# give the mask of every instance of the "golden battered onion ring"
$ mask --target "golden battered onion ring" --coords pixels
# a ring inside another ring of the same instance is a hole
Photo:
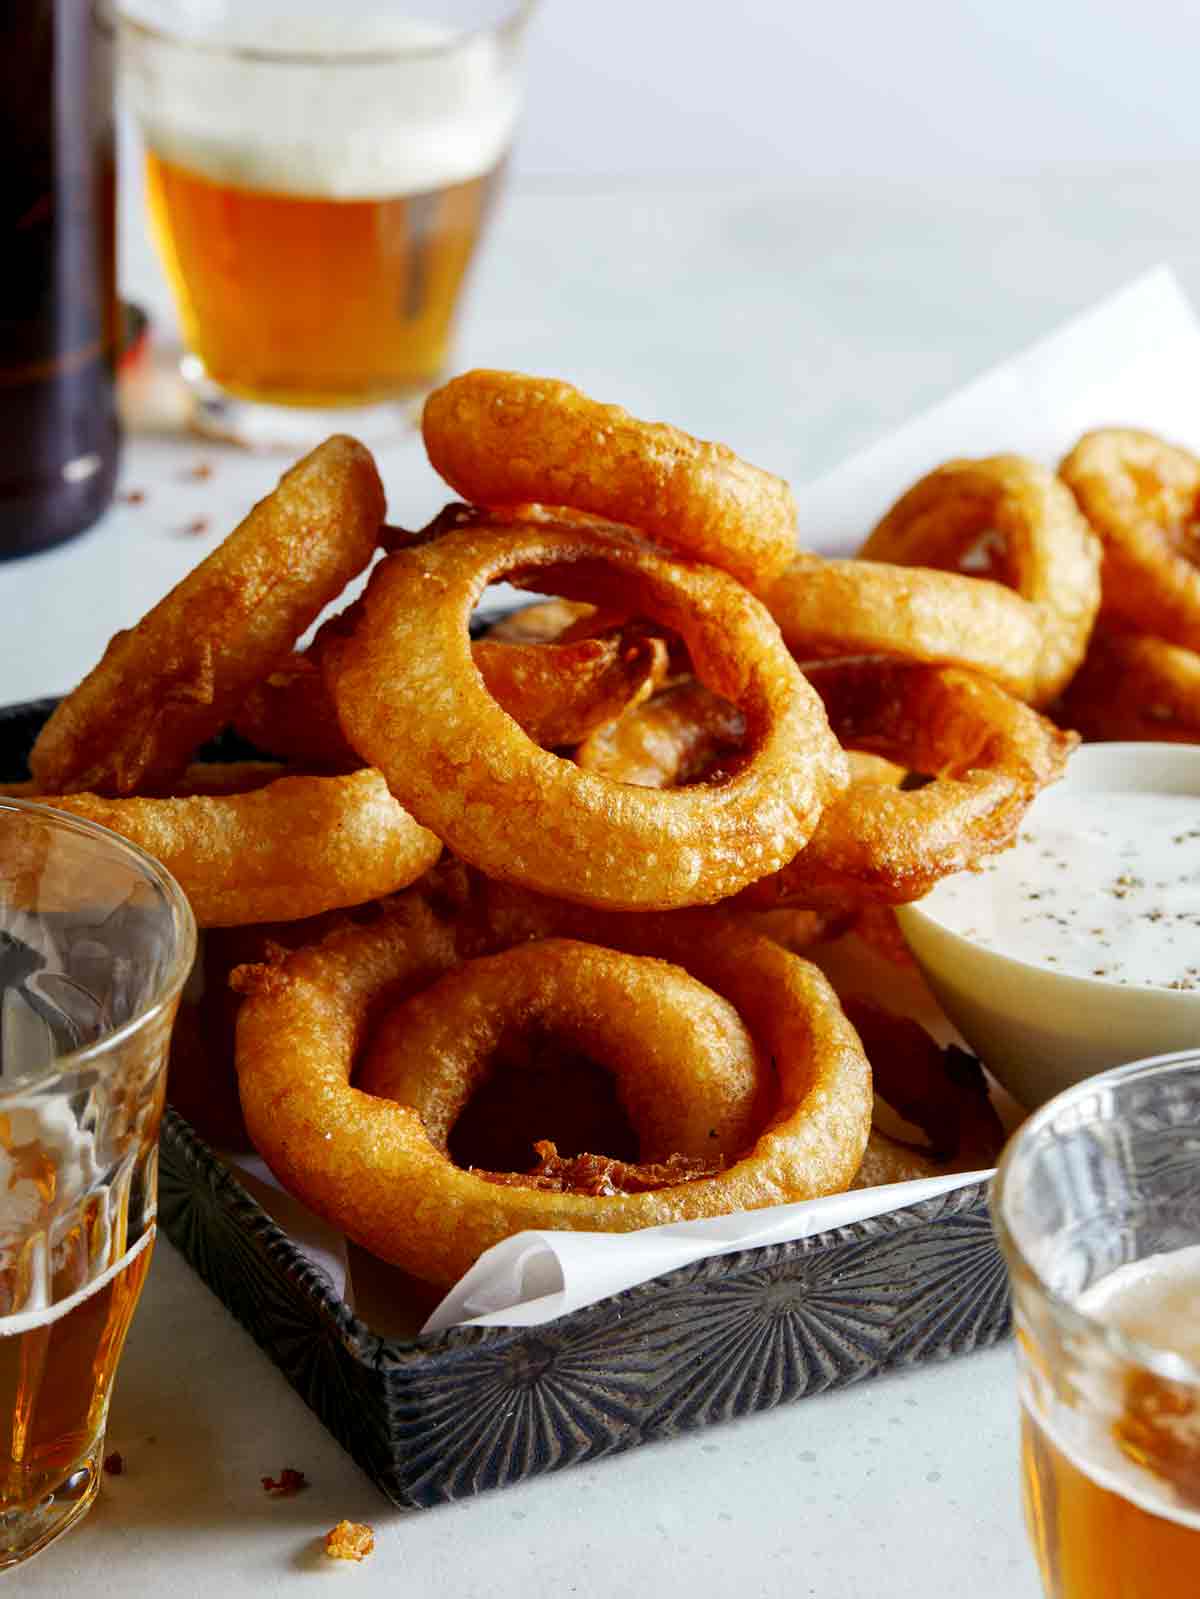
[[[110,828],[155,856],[180,883],[202,928],[304,919],[326,910],[357,905],[408,886],[437,861],[442,845],[393,799],[381,774],[365,768],[339,777],[285,776],[245,792],[223,792],[219,766],[209,777],[209,791],[182,797],[114,799],[86,793],[40,796],[46,804]]]
[[[661,916],[590,913],[507,889],[504,922],[528,928],[562,922],[561,935],[672,961],[731,1003],[747,1023],[757,1048],[776,1063],[779,1106],[747,1155],[719,1174],[648,1192],[599,1198],[498,1185],[453,1166],[429,1138],[416,1111],[351,1087],[349,1079],[372,1015],[458,964],[466,939],[417,890],[398,897],[372,925],[342,928],[314,947],[236,974],[234,983],[248,995],[238,1017],[237,1057],[243,1110],[254,1143],[283,1185],[365,1248],[429,1282],[452,1283],[490,1246],[525,1228],[622,1231],[697,1217],[719,1215],[843,1190],[862,1161],[871,1115],[870,1071],[860,1045],[826,980],[815,967],[713,911]],[[505,942],[495,927],[485,933],[494,950]],[[479,882],[483,896],[499,886]]]
[[[485,638],[472,643],[471,655],[489,692],[535,743],[552,748],[574,743],[648,697],[665,677],[668,667],[667,644],[635,623],[606,634],[569,643],[519,644]],[[320,665],[319,640],[309,652],[296,655],[252,690],[234,721],[235,730],[258,748],[293,763],[346,771],[362,765],[343,735]]]
[[[670,560],[617,528],[515,522],[496,529],[466,529],[384,559],[372,575],[354,634],[333,644],[325,663],[343,731],[363,760],[382,769],[395,795],[460,856],[493,875],[580,902],[636,909],[668,908],[716,901],[787,863],[809,837],[826,802],[846,783],[845,763],[817,699],[788,655],[766,610],[723,572]],[[476,603],[489,582],[507,577],[606,599],[618,590],[630,607],[683,636],[701,678],[740,707],[747,722],[747,751],[736,773],[718,785],[658,793],[611,782],[544,751],[527,738],[489,694],[472,661],[467,626]]]
[[[901,929],[893,907],[886,904],[867,904],[854,913],[850,931],[866,945],[893,965],[904,967],[915,967],[916,963]]]
[[[786,644],[798,660],[862,655],[894,657],[928,664],[959,666],[979,671],[1023,699],[1031,694],[1041,645],[1040,619],[1032,606],[1004,585],[959,573],[871,561],[827,560],[801,554],[762,597],[778,623]]]
[[[614,1075],[619,1099],[638,1138],[638,1162],[658,1164],[678,1154],[709,1161],[735,1157],[750,1147],[772,1108],[773,1078],[734,1007],[676,966],[650,957],[632,956],[576,940],[551,938],[469,961],[387,1014],[371,1038],[356,1084],[366,1092],[416,1108],[432,1143],[445,1152],[458,1116],[487,1075],[491,1060],[511,1032],[548,1031],[560,1044],[606,1066]],[[530,1128],[530,1153],[547,1128]]]
[[[487,627],[486,637],[494,641],[527,644],[543,644],[557,641],[579,623],[586,628],[597,613],[596,606],[583,602],[575,602],[554,598],[523,606],[499,617]]]
[[[295,921],[206,929],[199,937],[196,961],[182,995],[171,1037],[167,1079],[167,1100],[208,1143],[218,1150],[252,1150],[240,1107],[235,1060],[235,1026],[239,1000],[228,984],[234,967],[265,961],[276,947],[292,949],[319,941],[336,926],[344,925],[347,911],[340,909],[314,917]]]
[[[1200,743],[1200,653],[1142,634],[1102,625],[1094,631],[1086,659],[1055,709],[1055,720],[1092,741],[1131,741]]]
[[[740,753],[746,722],[737,707],[692,678],[667,688],[590,735],[573,752],[580,768],[619,782],[647,788],[668,788],[702,779],[721,762]]]
[[[606,633],[569,642],[522,646],[486,638],[473,643],[471,654],[488,691],[503,709],[519,724],[533,742],[552,749],[574,743],[648,698],[665,678],[668,667],[668,644],[638,623],[632,623]]]
[[[30,756],[30,769],[44,793],[92,790],[119,795],[146,790],[162,792],[182,772],[195,750],[229,722],[251,688],[281,661],[317,615],[371,559],[384,512],[384,494],[371,454],[353,439],[335,435],[290,469],[224,542],[131,629],[114,635],[97,667],[59,705],[41,731]]]
[[[667,424],[641,422],[619,407],[598,403],[565,382],[508,372],[478,370],[462,374],[428,397],[421,425],[430,462],[457,493],[481,506],[500,508],[536,504],[591,513],[634,528],[684,554],[723,569],[757,592],[782,571],[795,552],[796,510],[788,484],[742,460],[723,445],[703,442]]]
[[[1200,458],[1149,433],[1128,429],[1103,429],[1085,435],[1061,464],[1060,473],[1103,545],[1103,612],[1133,628],[1200,652]]]
[[[969,867],[1012,842],[1027,808],[1040,789],[1061,777],[1067,757],[1078,741],[986,679],[960,670],[889,662],[853,661],[812,666],[808,675],[822,695],[834,730],[846,745],[880,753],[932,778],[924,787],[903,790],[885,782],[855,783],[826,809],[809,844],[784,870],[744,891],[738,902],[762,908],[777,904],[853,907],[865,901],[898,905],[923,897],[943,875]]]
[[[954,460],[940,467],[913,486],[882,519],[859,553],[868,560],[962,572],[980,568],[973,575],[996,578],[1018,592],[1034,609],[1040,626],[1040,646],[1030,702],[1043,706],[1061,692],[1082,659],[1100,603],[1099,543],[1059,479],[1038,464],[1017,456],[998,456],[979,460]]]
[[[746,723],[737,708],[690,677],[672,684],[580,743],[573,755],[579,765],[614,780],[643,787],[664,788],[720,777],[722,767],[740,758]],[[851,784],[870,782],[899,785],[906,770],[883,757],[857,751],[845,751]]]
[[[852,997],[843,1000],[845,1012],[855,1027],[872,1067],[876,1094],[887,1106],[923,1132],[928,1142],[923,1146],[873,1126],[863,1162],[851,1187],[864,1188],[946,1174],[993,1168],[1005,1140],[1004,1129],[990,1100],[986,1079],[977,1059],[955,1047],[941,1048],[915,1020],[890,1013],[867,999]]]

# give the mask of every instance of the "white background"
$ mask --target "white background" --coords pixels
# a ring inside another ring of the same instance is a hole
[[[544,0],[531,35],[529,108],[518,171],[532,177],[644,175],[875,176],[1016,172],[1042,167],[1171,161],[1200,156],[1200,106],[1196,78],[1200,49],[1200,5],[1190,0],[806,0]]]
[[[530,102],[516,188],[500,211],[469,296],[458,360],[570,374],[594,392],[730,443],[802,484],[1162,257],[1200,297],[1196,150],[1200,17],[1164,0],[1000,0],[886,5],[882,0],[546,0],[532,36]],[[23,1596],[287,1599],[351,1591],[362,1599],[501,1599],[531,1591],[631,1599],[650,1591],[718,1599],[1031,1599],[1038,1589],[1016,1504],[1016,1400],[1009,1348],[920,1369],[435,1512],[392,1513],[253,1343],[166,1243],[160,1245],[117,1384],[110,1438],[127,1462],[83,1527],[12,1580]],[[93,533],[57,551],[0,568],[0,701],[63,690],[95,659],[112,630],[137,618],[277,476],[278,464],[182,440],[141,438],[129,446],[123,481],[145,498],[120,502]],[[440,498],[414,439],[405,439],[380,460],[396,516],[418,522]],[[141,301],[165,309],[132,184],[126,188],[125,284]],[[341,1515],[375,1523],[379,1548],[363,1570],[330,1569],[318,1537]],[[293,1501],[268,1500],[258,1478],[287,1464],[305,1470],[313,1487]],[[804,536],[819,545],[829,532],[805,507]]]

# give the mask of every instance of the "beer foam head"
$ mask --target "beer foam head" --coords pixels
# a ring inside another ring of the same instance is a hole
[[[150,149],[163,159],[216,182],[249,189],[328,199],[380,199],[425,193],[486,174],[497,165],[511,141],[521,97],[518,42],[510,34],[471,30],[358,5],[334,15],[297,5],[231,8],[220,0],[190,0],[183,17],[171,7],[171,37],[129,31],[122,43],[123,75]],[[132,0],[123,13],[154,28],[163,22],[154,0]]]
[[[1193,1366],[1200,1369],[1200,1244],[1180,1250],[1156,1255],[1122,1266],[1090,1286],[1076,1302],[1080,1312],[1144,1345],[1181,1356]]]

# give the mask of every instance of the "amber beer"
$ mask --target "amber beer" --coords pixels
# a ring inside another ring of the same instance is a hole
[[[372,410],[367,424],[428,391],[445,367],[463,282],[488,218],[515,129],[521,98],[521,44],[532,0],[427,0],[421,19],[405,16],[385,0],[350,0],[339,15],[317,0],[263,0],[253,7],[206,9],[158,0],[138,0],[136,17],[126,12],[121,31],[122,77],[142,127],[147,154],[147,189],[152,226],[179,310],[199,425],[249,443],[295,444],[333,424],[359,428],[359,417],[325,417],[323,413]]]
[[[65,1300],[45,1310],[0,1319],[0,1417],[4,1431],[3,1471],[0,1477],[0,1517],[21,1511],[32,1515],[47,1496],[86,1498],[94,1485],[113,1378],[150,1261],[154,1229],[149,1230],[118,1264]]]
[[[111,1387],[154,1247],[157,1200],[157,1135],[163,1108],[166,1057],[178,998],[196,952],[194,922],[182,891],[152,859],[106,830],[28,802],[0,797],[0,1571],[41,1550],[85,1514],[98,1489]]]
[[[1048,1599],[1195,1599],[1200,1590],[1200,1505],[1192,1516],[1164,1499],[1152,1510],[1149,1499],[1130,1498],[1117,1487],[1107,1486],[1056,1444],[1028,1410],[1022,1412],[1022,1477],[1026,1517]],[[1200,1440],[1196,1464],[1200,1470]]]
[[[1086,1340],[1075,1339],[1078,1367],[1067,1386],[1027,1387],[1022,1406],[1022,1481],[1026,1518],[1049,1599],[1194,1599],[1200,1592],[1200,1385],[1187,1378],[1189,1362],[1200,1348],[1200,1248],[1189,1248],[1154,1263],[1123,1267],[1091,1292],[1103,1300],[1096,1318],[1145,1344],[1180,1355],[1183,1375],[1178,1381],[1087,1348]]]
[[[186,343],[209,379],[238,397],[267,403],[327,407],[369,405],[421,390],[434,382],[445,364],[461,286],[480,236],[499,175],[499,169],[425,193],[358,199],[274,192],[216,179],[150,151],[146,178],[153,226],[176,298]]]

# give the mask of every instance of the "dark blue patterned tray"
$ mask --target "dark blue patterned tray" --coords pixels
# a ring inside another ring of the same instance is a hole
[[[411,1508],[439,1504],[850,1383],[896,1368],[955,1355],[994,1343],[1011,1328],[1005,1270],[990,1227],[983,1184],[813,1238],[694,1263],[536,1329],[461,1328],[419,1340],[379,1336],[358,1317],[177,1114],[168,1110],[162,1127],[159,1212],[165,1232],[208,1285],[263,1347],[322,1421],[395,1504]],[[0,782],[22,777],[26,751],[51,702],[39,702],[0,711]]]

